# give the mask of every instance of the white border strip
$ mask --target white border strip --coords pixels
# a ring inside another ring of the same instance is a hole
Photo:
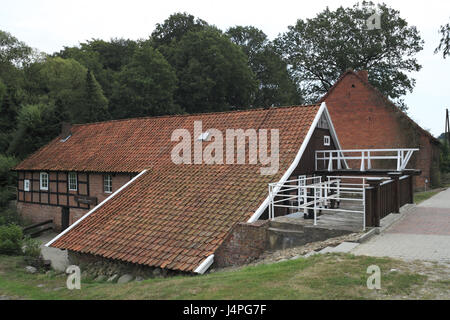
[[[282,177],[278,183],[279,184],[283,184],[290,176],[297,166],[317,126],[319,120],[324,111],[326,115],[330,125],[331,130],[330,131],[334,141],[339,149],[341,149],[336,133],[326,106],[325,102],[322,102],[320,107],[316,115],[300,148],[293,162]],[[262,214],[268,205],[270,201],[269,194],[267,197],[247,222],[247,223],[251,223],[256,221]],[[280,187],[276,187],[274,190],[275,195],[278,192]]]
[[[77,225],[83,220],[102,206],[117,194],[142,175],[148,170],[146,169],[145,169],[113,193],[104,200],[99,204],[79,219],[69,227],[61,233],[46,244],[45,246],[48,247],[54,242],[73,228]]]
[[[196,273],[202,274],[207,271],[207,270],[212,264],[214,260],[214,254],[213,254],[209,256],[193,271]]]

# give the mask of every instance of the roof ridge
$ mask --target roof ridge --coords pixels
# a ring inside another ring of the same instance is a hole
[[[299,105],[295,105],[267,107],[261,107],[255,108],[234,110],[213,112],[188,113],[184,114],[161,115],[155,116],[148,116],[128,118],[118,119],[114,119],[110,120],[85,123],[72,124],[72,126],[83,126],[100,124],[104,123],[119,122],[136,120],[153,119],[165,118],[180,117],[184,117],[206,115],[211,115],[229,113],[249,112],[267,110],[287,108],[298,108],[315,107],[320,106],[320,103],[312,103],[314,104]]]
[[[349,74],[353,75],[364,85],[368,88],[374,91],[378,95],[382,97],[388,104],[395,108],[393,112],[398,112],[402,115],[415,126],[420,130],[431,138],[435,143],[439,140],[433,136],[429,131],[423,128],[410,117],[406,112],[402,110],[392,101],[387,97],[377,88],[369,82],[364,80],[359,74],[352,69],[349,69],[344,72],[322,98],[317,102],[319,103],[324,102],[331,93],[342,79]]]

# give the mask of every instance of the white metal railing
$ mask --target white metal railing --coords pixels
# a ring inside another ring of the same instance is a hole
[[[275,208],[280,207],[289,209],[301,213],[307,214],[309,210],[313,210],[314,216],[314,225],[317,225],[317,214],[319,210],[325,211],[354,213],[362,215],[362,224],[364,230],[366,225],[365,216],[365,187],[368,186],[366,179],[373,179],[373,177],[349,176],[328,176],[326,181],[322,181],[322,177],[309,177],[301,176],[299,179],[289,180],[284,183],[273,183],[269,184],[269,220],[275,219]],[[346,209],[339,206],[341,201],[345,201],[356,204],[356,209]],[[390,179],[382,177],[377,179]]]
[[[345,167],[349,170],[347,160],[360,160],[360,166],[359,170],[363,171],[372,169],[372,160],[396,160],[397,163],[395,171],[401,171],[405,169],[414,151],[420,150],[416,148],[411,148],[407,149],[365,149],[343,150],[317,150],[315,156],[315,168],[317,171],[321,160],[324,168],[329,171],[340,170]],[[333,162],[337,163],[334,166]]]

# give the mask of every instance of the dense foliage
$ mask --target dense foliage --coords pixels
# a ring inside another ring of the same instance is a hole
[[[442,153],[441,151],[440,167],[441,171],[445,173],[450,173],[450,148],[449,144],[447,140],[444,140],[441,145]]]
[[[363,2],[350,8],[326,9],[312,19],[300,20],[272,42],[263,31],[251,26],[235,26],[223,32],[207,22],[186,13],[175,13],[156,26],[149,38],[140,40],[120,39],[103,40],[93,39],[49,55],[37,52],[7,32],[0,30],[0,153],[22,159],[58,135],[61,122],[82,123],[133,117],[186,113],[209,112],[257,107],[280,106],[313,102],[328,89],[347,68],[368,69],[371,82],[392,99],[398,99],[414,86],[414,80],[407,73],[421,69],[414,56],[422,47],[422,41],[416,29],[399,16],[399,12],[386,6]],[[376,9],[381,13],[382,29],[367,31],[364,24],[369,11]]]
[[[8,225],[0,225],[0,254],[17,255],[22,253],[22,241],[23,235],[22,230],[19,226],[12,224]]]

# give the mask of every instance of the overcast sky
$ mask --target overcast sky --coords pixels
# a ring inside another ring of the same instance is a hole
[[[350,6],[358,1],[336,0],[293,1],[281,0],[272,1],[260,0],[256,1],[234,0],[219,1],[187,0],[142,1],[138,0],[79,0],[75,1],[49,0],[1,0],[0,29],[7,31],[34,48],[49,53],[61,50],[65,46],[73,46],[92,38],[109,39],[113,37],[121,37],[134,39],[147,38],[153,30],[156,23],[161,22],[174,12],[188,12],[224,30],[233,25],[250,25],[260,28],[272,39],[287,30],[287,26],[295,24],[297,18],[311,18],[328,6],[333,9],[341,5]],[[400,11],[400,15],[411,25],[416,26],[425,42],[424,50],[418,55],[419,62],[423,67],[421,71],[412,75],[417,81],[414,91],[405,97],[409,109],[408,114],[424,128],[430,130],[432,134],[437,135],[444,131],[445,107],[450,108],[450,58],[442,59],[441,55],[434,55],[433,52],[439,42],[438,27],[450,21],[450,1],[446,0],[409,1],[405,0],[384,0],[388,5]]]

